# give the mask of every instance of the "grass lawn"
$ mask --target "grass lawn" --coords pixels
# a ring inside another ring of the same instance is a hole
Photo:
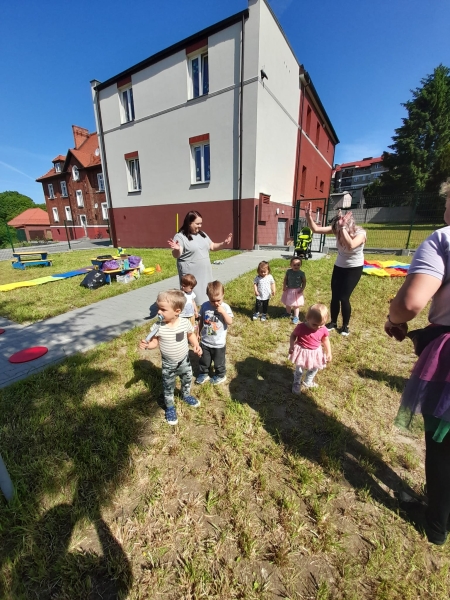
[[[0,391],[1,452],[17,488],[17,496],[9,507],[0,497],[0,597],[15,600],[30,598],[67,600],[96,598],[163,599],[308,599],[447,600],[450,587],[450,543],[440,548],[429,545],[420,530],[421,515],[401,511],[395,493],[404,490],[423,499],[424,446],[420,431],[415,436],[402,434],[392,426],[402,388],[414,362],[411,343],[391,341],[382,330],[390,299],[403,280],[364,276],[352,297],[353,313],[349,338],[332,333],[333,362],[315,378],[320,387],[296,396],[291,393],[293,369],[286,359],[292,324],[279,317],[284,310],[279,301],[286,261],[274,260],[271,265],[279,289],[267,323],[253,322],[252,272],[227,285],[225,298],[236,315],[229,332],[227,349],[228,383],[214,388],[210,383],[193,389],[202,405],[194,410],[177,399],[179,426],[167,426],[161,406],[160,357],[158,351],[138,351],[137,345],[149,326],[135,329],[113,341]],[[334,259],[303,263],[307,278],[306,303],[330,301],[329,283]],[[417,328],[427,323],[425,314],[412,325]]]
[[[128,284],[120,284],[114,281],[111,285],[107,285],[95,290],[90,290],[80,286],[83,275],[51,283],[4,292],[0,292],[0,316],[19,323],[30,323],[56,316],[77,308],[89,305],[109,297],[118,295],[172,276],[177,274],[176,262],[169,249],[141,249],[129,248],[127,253],[141,256],[146,267],[160,265],[162,269],[161,273],[156,272],[150,276],[142,275],[140,279]],[[91,265],[91,259],[97,255],[109,254],[112,249],[106,248],[99,251],[87,250],[54,254],[50,256],[54,264],[50,267],[28,267],[24,271],[13,269],[10,261],[0,261],[0,285],[13,282],[30,280],[58,273],[66,272]],[[211,260],[219,260],[227,258],[240,252],[229,250],[221,250],[211,254]]]
[[[383,224],[365,223],[360,225],[365,228],[367,232],[367,239],[366,248],[378,248],[401,249],[406,248],[410,227],[410,225],[392,224]],[[443,222],[435,224],[415,224],[412,229],[409,244],[409,249],[415,249],[434,231],[438,228],[446,226]]]

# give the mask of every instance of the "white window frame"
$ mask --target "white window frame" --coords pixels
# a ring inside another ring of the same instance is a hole
[[[196,143],[191,145],[191,181],[192,185],[196,185],[210,183],[211,178],[210,151],[210,141],[206,141],[203,143]],[[207,174],[205,171],[205,148],[208,147],[207,156],[209,155],[209,176],[207,179]],[[200,172],[198,175],[197,168],[198,164],[197,162],[198,158],[200,162]]]
[[[58,173],[62,172],[61,171],[61,169],[60,162],[56,162],[54,163],[55,167],[55,171]]]
[[[103,220],[108,220],[108,209],[107,202],[103,202],[105,203],[101,203],[102,217]]]
[[[97,173],[98,189],[99,193],[101,191],[105,191],[103,173]]]
[[[121,119],[121,123],[123,124],[135,121],[135,115],[134,102],[133,89],[131,84],[118,89],[120,103]]]
[[[65,181],[61,181],[60,184],[61,189],[61,193],[62,197],[66,197],[68,196],[67,185]]]
[[[49,199],[55,199],[53,183],[49,183],[48,186],[48,193]]]
[[[189,86],[188,95],[189,99],[193,99],[204,95],[208,95],[209,91],[209,63],[208,48],[206,46],[194,54],[189,56],[188,59]],[[198,94],[195,94],[194,85],[194,68],[193,63],[198,60],[198,75],[199,79],[198,86]],[[205,71],[207,72],[207,91],[204,90],[204,83]],[[207,68],[205,69],[205,57],[207,60]]]
[[[53,207],[52,209],[53,217],[54,222],[59,222],[59,216],[57,207]]]
[[[85,207],[84,206],[84,201],[83,194],[82,190],[76,190],[76,194],[77,206],[81,208]]]
[[[66,206],[64,207],[65,211],[66,221],[73,221],[72,215],[71,211],[70,206]]]
[[[79,170],[77,166],[75,164],[72,169],[72,177],[74,181],[79,181],[80,177],[79,174]]]
[[[134,192],[141,191],[142,185],[140,171],[139,156],[134,158],[126,160],[126,164],[128,187],[128,192]]]

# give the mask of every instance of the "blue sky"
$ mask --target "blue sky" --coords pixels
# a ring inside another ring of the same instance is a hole
[[[92,78],[103,81],[164,48],[198,31],[247,7],[247,0],[174,0],[167,2],[152,0],[137,0],[127,3],[122,0],[86,0],[51,2],[47,0],[17,0],[2,3],[0,47],[0,73],[2,84],[0,99],[0,191],[15,190],[29,196],[37,203],[43,202],[42,186],[34,181],[51,167],[51,159],[73,147],[71,125],[75,124],[95,131],[89,83]],[[391,142],[391,137],[406,113],[400,104],[410,98],[410,91],[440,63],[450,67],[450,0],[380,0],[376,3],[363,0],[271,0],[271,4],[299,60],[309,72],[341,142],[337,147],[336,162],[341,163],[381,154]]]

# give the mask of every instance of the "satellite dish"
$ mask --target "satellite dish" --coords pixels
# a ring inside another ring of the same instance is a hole
[[[100,153],[99,148],[96,148],[95,153],[94,151],[95,156],[99,156]]]

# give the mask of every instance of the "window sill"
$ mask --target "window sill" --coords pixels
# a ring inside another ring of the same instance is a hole
[[[140,190],[128,190],[128,194],[137,194],[141,193],[142,189],[138,189]]]
[[[206,187],[210,185],[210,181],[207,181],[203,182],[192,182],[190,185],[191,189],[193,187],[197,187],[201,186]]]
[[[188,97],[187,102],[190,103],[203,100],[207,98],[208,98],[209,94],[208,92],[208,94],[204,94],[194,98],[195,97],[189,98]]]
[[[121,122],[120,126],[123,127],[125,127],[126,126],[134,123],[134,120],[130,121],[124,122]]]

